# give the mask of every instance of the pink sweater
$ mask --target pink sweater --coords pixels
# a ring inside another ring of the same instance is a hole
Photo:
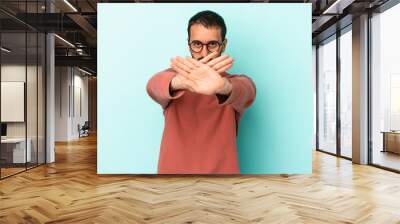
[[[221,75],[228,78],[232,84],[232,91],[229,97],[220,100],[216,95],[203,95],[184,90],[177,91],[171,96],[169,90],[169,86],[172,78],[177,74],[171,68],[158,73],[151,77],[147,84],[147,91],[151,98],[162,106],[165,119],[164,131],[161,142],[160,153],[158,164],[158,173],[163,174],[236,174],[240,173],[236,144],[237,130],[240,118],[246,108],[250,106],[255,99],[256,91],[255,85],[251,79],[244,75],[229,75],[225,73]]]

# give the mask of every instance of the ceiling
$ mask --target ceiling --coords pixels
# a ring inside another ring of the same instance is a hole
[[[47,0],[47,9],[45,0],[0,0],[0,21],[2,32],[7,33],[3,38],[8,38],[7,42],[12,48],[23,50],[25,49],[17,46],[25,46],[25,40],[20,33],[27,28],[31,31],[48,32],[54,32],[59,36],[55,38],[56,50],[56,65],[61,65],[80,66],[96,73],[97,39],[97,3],[125,3],[129,2],[133,3],[138,2],[154,3],[179,2],[222,2],[231,3],[235,2],[270,3],[312,3],[312,35],[314,44],[328,37],[336,32],[337,27],[345,26],[351,23],[352,17],[368,10],[373,10],[389,0],[246,0],[200,0],[129,0]],[[32,51],[31,46],[36,47],[33,43],[28,45],[28,52]]]

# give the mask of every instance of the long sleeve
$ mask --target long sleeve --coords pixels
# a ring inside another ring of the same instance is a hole
[[[230,94],[226,100],[221,104],[220,103],[221,106],[230,104],[239,114],[243,113],[245,109],[251,105],[255,99],[256,93],[256,87],[253,81],[248,76],[242,75],[231,75],[233,76],[227,77],[230,82],[231,82],[232,86],[232,90]]]
[[[147,90],[148,95],[155,101],[161,105],[163,109],[167,109],[166,108],[169,104],[171,100],[176,99],[183,95],[185,91],[181,90],[176,91],[174,95],[172,96],[171,97],[170,90],[170,85],[172,78],[176,76],[176,73],[171,69],[167,69],[158,73],[157,73],[150,78],[147,84],[146,90]]]

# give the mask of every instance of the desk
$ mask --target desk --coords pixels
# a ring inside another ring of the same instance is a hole
[[[26,153],[25,155],[25,138],[7,138],[5,139],[1,139],[2,151],[1,153],[3,158],[7,161],[5,162],[14,163],[20,163],[31,162],[31,148],[32,142],[30,138],[27,138],[27,143],[28,141]],[[24,160],[27,158],[27,161]],[[13,146],[12,148],[9,146]]]
[[[383,133],[383,148],[382,152],[390,152],[400,154],[400,133],[399,131],[395,132],[391,131],[387,131],[383,132],[380,133]]]

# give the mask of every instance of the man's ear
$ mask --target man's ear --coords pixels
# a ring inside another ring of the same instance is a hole
[[[222,49],[221,53],[223,53],[225,51],[228,39],[227,41],[226,37],[222,44]]]

